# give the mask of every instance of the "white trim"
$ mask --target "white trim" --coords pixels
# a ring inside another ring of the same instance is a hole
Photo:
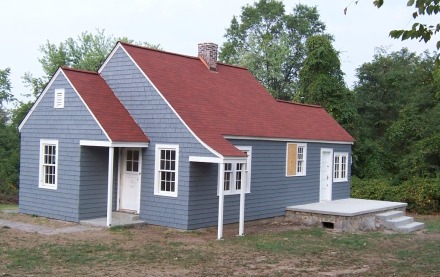
[[[136,208],[136,211],[139,215],[140,211],[141,201],[142,179],[142,161],[143,163],[142,157],[143,153],[142,152],[142,148],[136,147],[127,147],[123,148],[119,148],[119,155],[118,160],[119,158],[118,169],[118,179],[117,202],[117,209],[119,212],[120,208],[120,198],[122,191],[122,185],[121,185],[124,180],[124,176],[123,176],[126,171],[126,161],[127,155],[126,157],[127,150],[130,150],[139,151],[138,169],[139,179],[139,193],[138,195],[139,199],[138,204]]]
[[[225,135],[224,138],[227,139],[248,140],[254,140],[275,141],[288,142],[297,141],[307,143],[316,143],[337,144],[348,144],[352,145],[355,143],[353,142],[338,141],[316,140],[305,139],[289,138],[281,138],[261,137],[243,136]]]
[[[22,128],[38,105],[41,101],[41,100],[45,95],[55,80],[56,79],[57,79],[59,74],[61,70],[61,68],[58,68],[58,69],[44,89],[43,91],[37,99],[35,103],[34,103],[29,111],[25,117],[20,124],[18,128],[18,129],[20,132]]]
[[[65,89],[63,88],[59,89],[54,89],[54,108],[56,109],[60,109],[64,108],[65,93]]]
[[[252,146],[237,146],[235,147],[242,151],[246,151],[249,153],[246,162],[245,170],[246,180],[246,193],[250,193],[251,191],[251,178],[252,172],[251,174],[252,164]]]
[[[40,143],[39,164],[39,178],[38,187],[41,188],[46,189],[57,190],[58,182],[58,169],[59,165],[58,160],[59,147],[58,140],[48,139],[40,139]],[[55,147],[55,183],[53,184],[45,184],[44,181],[45,176],[44,175],[44,168],[43,170],[44,162],[44,157],[45,151],[44,147],[47,145],[54,145]]]
[[[106,226],[109,227],[112,225],[112,212],[113,192],[113,171],[114,165],[114,149],[113,147],[109,147],[108,152],[108,180],[107,201],[107,211]]]
[[[319,200],[320,202],[327,201],[331,201],[332,199],[332,193],[333,187],[332,189],[333,183],[333,149],[331,148],[321,148],[320,154],[319,171],[319,196]],[[322,160],[323,156],[323,152],[329,152],[330,154],[330,167],[331,165],[330,172],[331,176],[330,177],[330,185],[328,189],[327,190],[328,195],[322,195],[321,192],[321,185],[322,187],[321,180],[322,179],[321,172]]]
[[[222,162],[224,160],[221,158],[215,157],[211,157],[193,156],[189,156],[189,161],[192,162],[210,163],[215,163],[217,164]]]
[[[333,171],[332,169],[333,182],[344,182],[348,181],[348,168],[349,164],[348,161],[349,157],[348,152],[334,152],[333,156],[332,154]],[[342,170],[342,157],[344,157],[346,158],[345,178],[341,178]],[[339,160],[338,169],[339,178],[337,178],[334,176],[336,168],[336,164],[335,161],[336,156],[339,156],[340,162]]]
[[[154,184],[154,195],[174,197],[178,197],[179,165],[179,145],[175,144],[156,144],[155,147],[155,161]],[[160,150],[173,150],[176,152],[175,161],[175,183],[174,192],[170,192],[162,191],[160,189],[160,185],[159,181],[160,181],[159,175],[160,163]]]
[[[223,227],[224,207],[224,192],[223,188],[224,184],[224,163],[219,163],[218,166],[218,187],[220,188],[219,193],[219,199],[218,220],[218,240],[222,239],[223,235]]]
[[[195,133],[186,123],[177,112],[164,96],[154,84],[140,67],[137,63],[126,50],[121,43],[118,43],[113,50],[104,63],[100,68],[97,73],[101,73],[104,67],[115,53],[119,47],[123,49],[123,50],[130,59],[146,79],[156,91],[168,106],[181,122],[193,136],[193,137],[209,151],[216,156],[220,158],[224,157],[223,156],[212,148],[207,144],[200,139]]]
[[[118,166],[117,171],[118,169],[117,176],[117,193],[116,210],[119,211],[120,209],[120,200],[121,182],[122,175],[121,172],[121,168],[123,165],[123,159],[121,159],[122,153],[122,148],[119,148],[118,151]]]
[[[306,176],[307,172],[307,144],[305,143],[300,143],[290,142],[286,144],[286,157],[285,176],[288,177],[302,176]],[[295,159],[296,164],[295,169],[296,167],[296,171],[295,175],[290,175],[288,174],[288,170],[289,152],[288,154],[289,146],[289,145],[294,144],[295,144],[297,148],[296,155],[297,155]],[[298,149],[299,147],[303,147],[304,148],[303,153],[303,171],[298,173]]]
[[[105,141],[85,140],[80,140],[80,145],[83,146],[89,146],[108,147],[114,147],[133,148],[145,148],[149,147],[149,143],[135,142],[115,142]]]

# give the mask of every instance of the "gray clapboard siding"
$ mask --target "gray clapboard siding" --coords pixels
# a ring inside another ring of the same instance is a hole
[[[80,167],[81,151],[79,143],[80,139],[91,140],[108,140],[62,73],[61,72],[54,80],[21,130],[20,173],[20,187],[19,194],[20,202],[19,206],[20,212],[70,221],[79,221],[80,217],[79,211],[80,181],[81,172]],[[56,190],[39,188],[39,173],[40,139],[58,139],[58,185]],[[54,89],[65,88],[65,105],[63,109],[54,109]]]
[[[189,185],[189,156],[194,155],[198,156],[213,157],[211,153],[197,141],[136,66],[123,49],[119,48],[101,71],[101,75],[138,124],[146,133],[150,140],[149,148],[143,150],[143,160],[141,182],[141,202],[140,217],[148,223],[183,229],[187,229]],[[180,149],[179,159],[178,197],[154,196],[154,189],[155,143],[166,144],[178,144]]]
[[[284,215],[286,206],[319,202],[319,173],[321,148],[331,148],[336,152],[347,152],[351,154],[351,145],[312,143],[307,143],[307,167],[306,176],[286,177],[286,142],[232,140],[233,145],[252,146],[251,194],[246,194],[245,220],[250,220],[266,218]],[[193,229],[216,225],[218,216],[217,175],[218,165],[214,164],[192,163],[190,169],[190,176],[189,221],[188,228]],[[238,222],[239,212],[239,195],[225,195],[224,223]],[[349,198],[349,182],[333,183],[333,199]]]

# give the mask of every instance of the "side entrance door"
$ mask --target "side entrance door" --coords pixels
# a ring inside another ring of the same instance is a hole
[[[332,169],[333,151],[332,149],[322,148],[321,150],[320,173],[320,202],[325,201],[331,201],[332,199]]]
[[[140,148],[124,148],[122,151],[120,169],[121,174],[120,178],[119,195],[119,210],[132,211],[139,213],[140,207],[140,198],[141,176],[142,161],[141,152]]]

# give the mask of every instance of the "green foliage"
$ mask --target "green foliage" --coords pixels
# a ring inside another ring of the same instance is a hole
[[[251,5],[243,6],[239,20],[234,16],[225,36],[227,41],[220,48],[219,60],[227,63],[240,65],[248,68],[275,98],[286,100],[291,100],[297,86],[298,74],[306,55],[304,44],[307,38],[315,34],[322,34],[326,27],[319,19],[317,8],[299,4],[293,9],[293,13],[286,13],[283,2],[275,0],[261,0]]]
[[[414,23],[411,29],[407,29],[395,30],[390,31],[390,36],[396,39],[401,38],[401,40],[414,39],[418,39],[421,41],[427,42],[431,39],[433,35],[437,34],[440,30],[440,23],[434,25],[430,25],[419,23]],[[413,6],[415,10],[412,14],[412,17],[415,19],[421,15],[437,15],[440,11],[440,2],[437,0],[409,0],[406,5],[410,7]],[[384,0],[374,0],[373,4],[379,8],[384,4]],[[440,41],[436,43],[437,49],[440,49]]]
[[[353,177],[351,181],[351,197],[358,198],[380,200],[402,202],[408,203],[407,209],[410,211],[423,214],[440,212],[440,178],[411,178],[413,179],[401,183],[396,180],[378,179],[360,179]]]
[[[340,123],[349,131],[353,131],[354,123],[357,118],[357,112],[353,106],[354,95],[346,88],[343,77],[344,74],[340,68],[341,64],[339,58],[338,53],[333,47],[329,38],[323,35],[316,35],[308,38],[306,42],[306,53],[307,57],[299,73],[299,86],[298,93],[295,94],[295,100],[299,102],[321,105]]]
[[[416,177],[434,177],[439,174],[440,166],[440,147],[439,143],[440,131],[439,78],[435,55],[426,54],[420,55],[409,52],[406,48],[399,51],[388,54],[384,51],[377,53],[372,62],[364,64],[357,69],[357,75],[359,80],[354,89],[355,95],[355,105],[360,117],[357,126],[357,140],[354,149],[355,164],[353,170],[354,174],[362,178],[392,177],[406,180]]]
[[[118,39],[111,35],[106,35],[104,30],[97,29],[95,33],[91,33],[87,31],[83,32],[76,38],[71,37],[62,42],[57,45],[48,41],[45,44],[40,46],[40,51],[43,55],[39,60],[42,66],[45,76],[41,77],[35,77],[29,72],[23,76],[23,80],[27,86],[31,87],[34,96],[38,97],[51,77],[59,67],[64,66],[85,70],[96,71],[101,65],[114,46],[117,41],[121,41],[129,43],[135,43],[135,41],[126,37],[118,38]],[[153,48],[160,49],[160,45],[152,44],[145,42],[136,42],[137,44],[147,46]]]

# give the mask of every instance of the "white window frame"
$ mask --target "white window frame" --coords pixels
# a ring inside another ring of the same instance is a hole
[[[64,108],[65,94],[65,89],[55,89],[54,92],[54,108],[59,109]]]
[[[334,153],[333,162],[333,181],[336,182],[343,182],[348,181],[348,172],[349,160],[349,156],[347,152],[336,152]],[[344,157],[345,159],[345,168],[343,168],[343,163],[342,161]],[[345,172],[345,176],[343,176],[344,174]],[[338,161],[335,160],[338,159]]]
[[[251,178],[252,170],[251,172],[252,166],[252,146],[236,146],[236,148],[248,154],[246,164],[245,175],[246,173],[246,192],[244,193],[250,193],[251,191]]]
[[[236,161],[231,161],[225,160],[225,167],[226,169],[226,164],[231,164],[231,170],[226,171],[224,168],[222,175],[223,173],[224,177],[226,172],[231,172],[231,181],[230,190],[224,190],[224,183],[221,185],[223,185],[223,189],[224,195],[235,195],[240,194],[241,190],[242,189],[236,189],[236,184],[237,178],[236,180],[238,170],[237,169],[237,164],[241,163]],[[245,192],[246,194],[251,192],[250,186],[251,182],[251,169],[252,151],[252,147],[250,146],[236,146],[236,148],[242,151],[246,151],[248,154],[246,161],[245,170],[246,178],[246,190]],[[217,191],[217,197],[219,194],[219,187]]]
[[[306,176],[307,162],[307,143],[295,143],[291,142],[293,143],[287,143],[286,148],[286,177],[301,176]],[[295,175],[288,174],[289,153],[289,145],[293,145],[291,144],[296,144],[297,148],[295,160],[296,162],[296,171]],[[299,159],[299,148],[303,149],[302,155],[302,159]],[[300,167],[298,166],[300,161],[302,161],[301,166],[301,171],[299,171]]]
[[[40,149],[39,170],[39,188],[50,189],[55,190],[57,189],[58,181],[58,159],[59,147],[58,140],[45,139],[41,139],[40,142]],[[46,183],[45,180],[45,167],[46,165],[44,161],[45,161],[45,146],[54,146],[55,148],[55,164],[50,165],[55,167],[55,179],[54,184]]]
[[[178,197],[178,183],[179,177],[178,179],[179,167],[179,145],[175,144],[155,144],[155,163],[154,186],[154,195],[166,196],[173,197]],[[175,184],[173,192],[165,191],[161,191],[161,183],[160,174],[161,170],[160,166],[161,154],[161,150],[170,150],[175,151],[175,167],[174,171],[175,175]]]

